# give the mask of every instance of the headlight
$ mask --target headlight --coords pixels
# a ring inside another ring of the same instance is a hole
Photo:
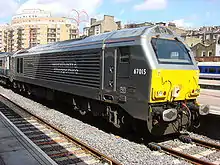
[[[200,93],[200,89],[196,89],[195,91],[196,93]]]
[[[167,92],[162,90],[158,90],[160,91],[156,91],[154,95],[155,98],[165,98],[167,94]]]
[[[192,89],[190,93],[190,96],[198,96],[200,93],[200,89],[198,88],[196,89]]]
[[[161,97],[162,95],[163,97],[163,91],[159,91],[158,93],[157,91],[157,96]]]
[[[194,93],[192,94],[196,93],[200,93],[200,89],[194,89],[196,90],[193,89],[191,93]]]

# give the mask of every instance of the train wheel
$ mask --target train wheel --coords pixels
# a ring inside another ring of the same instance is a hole
[[[90,104],[88,100],[84,100],[79,98],[73,98],[72,102],[73,106],[73,109],[79,112],[81,114],[79,115],[85,116],[90,110],[91,112],[90,105]]]
[[[13,83],[13,88],[16,89],[17,87],[17,85],[14,81]]]
[[[79,110],[79,113],[84,116],[84,114],[85,116],[87,112],[84,110]]]

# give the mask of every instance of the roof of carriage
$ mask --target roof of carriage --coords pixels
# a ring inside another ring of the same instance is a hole
[[[0,57],[11,55],[10,53],[6,52],[0,52]]]
[[[200,66],[220,66],[220,62],[198,62],[197,65]]]
[[[137,28],[133,28],[118,30],[110,32],[108,32],[97,35],[90,36],[83,39],[77,39],[62,41],[48,44],[44,45],[38,45],[34,47],[28,49],[22,50],[16,54],[19,54],[29,52],[35,52],[53,50],[71,47],[76,46],[81,46],[89,44],[96,44],[105,43],[106,41],[115,40],[125,39],[138,37],[142,35],[146,32],[147,29],[155,27],[155,31],[156,29],[156,27],[161,27],[157,25],[149,25],[151,26],[146,26]],[[170,30],[164,27],[161,28],[168,30],[169,35],[170,34],[173,34]]]

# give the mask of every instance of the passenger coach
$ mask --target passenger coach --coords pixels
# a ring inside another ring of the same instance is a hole
[[[196,99],[199,95],[200,89],[198,82],[199,78],[199,71],[190,49],[183,43],[181,39],[164,26],[148,26],[146,27],[120,30],[92,36],[79,40],[71,40],[45,45],[40,45],[14,54],[12,60],[12,75],[11,80],[15,89],[52,100],[59,99],[74,105],[74,109],[79,111],[83,115],[90,112],[94,115],[98,115],[104,117],[115,126],[118,128],[141,128],[143,132],[149,132],[155,135],[162,135],[176,132],[194,125],[200,115],[204,115],[208,113],[208,107],[201,107],[197,104]]]
[[[200,70],[200,78],[203,79],[220,79],[220,62],[198,62],[198,66]]]
[[[9,84],[9,72],[10,58],[12,54],[3,52],[1,53],[0,54],[0,83],[5,84],[3,85]]]

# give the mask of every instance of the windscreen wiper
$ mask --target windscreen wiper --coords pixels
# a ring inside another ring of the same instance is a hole
[[[180,48],[188,53],[191,51],[184,46],[184,49],[181,45],[177,44]],[[174,37],[175,40],[181,43],[183,43],[176,37]]]

